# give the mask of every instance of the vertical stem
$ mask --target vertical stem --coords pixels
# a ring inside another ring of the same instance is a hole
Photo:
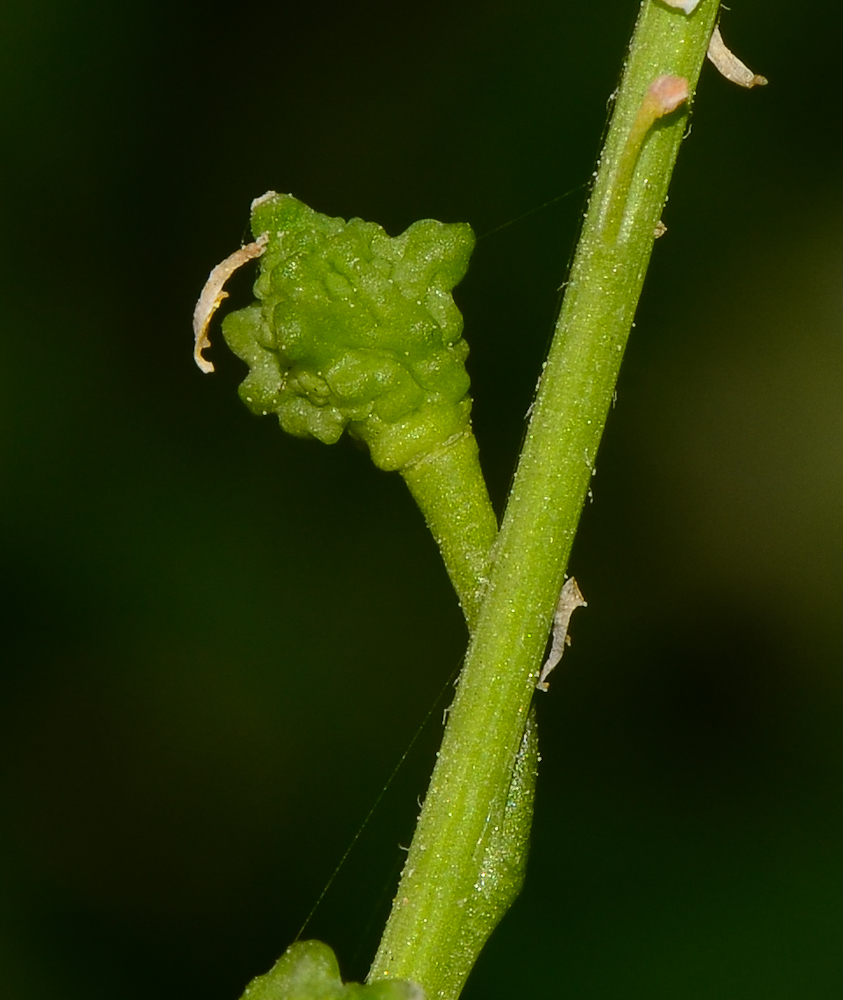
[[[653,0],[643,0],[586,219],[500,535],[495,546],[488,585],[426,800],[370,979],[399,977],[420,983],[429,997],[457,998],[476,957],[462,954],[458,943],[471,932],[472,911],[464,905],[478,880],[477,855],[506,798],[556,600],[560,591],[574,535],[594,471],[597,452],[687,116],[686,108],[657,123],[646,136],[628,185],[619,194],[619,171],[636,117],[651,83],[664,73],[686,78],[693,94],[718,9],[718,0],[703,0],[691,16]]]

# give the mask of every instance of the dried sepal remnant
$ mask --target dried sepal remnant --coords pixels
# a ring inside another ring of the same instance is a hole
[[[718,25],[713,32],[707,52],[708,58],[725,78],[738,85],[747,88],[766,85],[769,81],[764,77],[754,73],[736,56],[728,48],[723,39]]]
[[[233,273],[247,262],[260,256],[264,253],[269,234],[264,233],[254,242],[242,247],[213,268],[199,297],[193,314],[194,343],[194,360],[203,373],[214,372],[214,365],[202,356],[202,351],[210,346],[207,330],[212,316],[228,293],[223,290],[226,282]]]
[[[571,642],[568,629],[572,614],[579,607],[585,607],[587,604],[574,577],[570,577],[565,582],[561,590],[559,599],[553,620],[551,649],[548,657],[541,669],[536,686],[537,689],[546,692],[549,688],[547,677],[560,661],[566,647]]]

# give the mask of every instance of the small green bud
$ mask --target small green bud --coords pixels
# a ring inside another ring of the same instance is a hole
[[[256,414],[276,413],[284,430],[297,436],[313,436],[326,443],[335,443],[345,429],[368,445],[375,463],[385,469],[400,469],[469,429],[469,380],[464,363],[469,349],[462,337],[463,321],[450,293],[466,271],[475,236],[467,224],[445,224],[430,220],[418,221],[398,237],[390,238],[380,226],[357,219],[346,221],[321,215],[293,197],[270,192],[252,203],[252,230],[266,241],[255,291],[258,303],[227,316],[222,328],[230,348],[251,366],[239,393]]]
[[[245,990],[242,1000],[425,1000],[423,990],[415,984],[402,981],[383,980],[367,985],[342,983],[336,958],[330,947],[318,941],[305,941],[292,944],[269,972],[254,979]]]

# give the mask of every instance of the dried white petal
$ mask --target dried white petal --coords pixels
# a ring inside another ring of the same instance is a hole
[[[682,10],[686,14],[691,14],[701,0],[662,0],[668,6]]]
[[[213,268],[199,297],[193,314],[194,344],[194,360],[203,373],[214,372],[214,364],[202,357],[202,351],[211,346],[206,332],[212,316],[228,293],[223,290],[223,286],[233,272],[250,260],[263,255],[269,235],[264,232],[255,242],[242,247]]]
[[[707,53],[708,58],[725,78],[738,85],[747,88],[766,85],[768,81],[765,77],[755,74],[737,57],[728,49],[723,40],[718,26],[714,30],[709,45]]]

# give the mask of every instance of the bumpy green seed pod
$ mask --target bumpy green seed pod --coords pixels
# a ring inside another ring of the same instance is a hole
[[[230,348],[251,366],[239,392],[254,413],[276,413],[283,428],[296,436],[313,436],[326,443],[335,443],[345,429],[368,445],[374,462],[384,470],[402,469],[469,429],[469,380],[464,364],[468,348],[462,337],[463,319],[450,294],[466,270],[475,237],[467,224],[445,224],[431,220],[417,222],[399,236],[391,239],[379,225],[354,219],[347,222],[317,213],[292,196],[270,192],[253,202],[251,226],[256,237],[268,234],[255,291],[258,303],[227,316],[222,328]]]
[[[379,982],[366,986],[354,983],[343,984],[335,956],[330,947],[318,941],[304,941],[291,945],[269,972],[254,979],[245,990],[242,1000],[425,1000],[424,992],[416,984],[400,981]]]

